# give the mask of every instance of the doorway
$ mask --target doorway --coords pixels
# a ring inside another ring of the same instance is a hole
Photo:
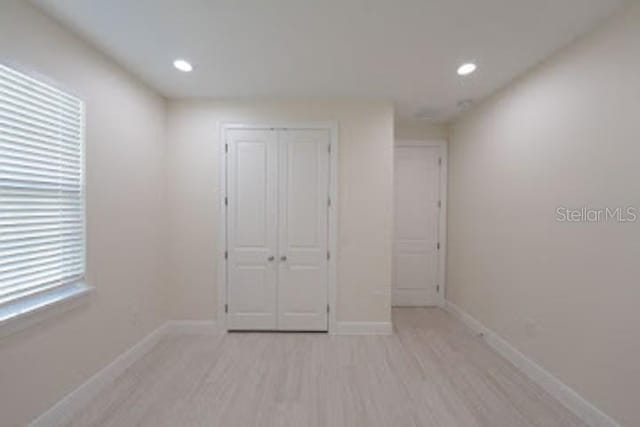
[[[427,306],[442,305],[444,301],[444,290],[446,198],[446,143],[442,141],[418,141],[402,140],[396,142],[394,165],[394,199],[395,203],[394,230],[392,306]]]

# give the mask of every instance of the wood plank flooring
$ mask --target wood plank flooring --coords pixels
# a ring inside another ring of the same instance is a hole
[[[69,426],[241,426],[342,427],[477,426],[500,427],[537,426],[584,426],[577,418],[467,330],[463,325],[441,309],[399,308],[393,310],[394,334],[387,336],[330,336],[323,334],[230,333],[218,336],[168,336],[80,412]]]

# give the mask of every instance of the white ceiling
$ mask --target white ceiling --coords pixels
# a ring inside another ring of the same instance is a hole
[[[454,117],[460,100],[482,98],[506,84],[516,76],[591,28],[621,4],[621,0],[211,0],[32,0],[37,4],[93,42],[165,96],[172,98],[210,97],[221,98],[326,98],[331,97],[394,100],[398,118],[409,118],[424,110],[436,122]],[[477,61],[478,71],[470,77],[459,78],[455,71],[460,62]],[[185,75],[173,69],[172,60],[182,56],[194,63],[195,71]]]

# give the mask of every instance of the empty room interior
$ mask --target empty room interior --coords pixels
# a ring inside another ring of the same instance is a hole
[[[109,426],[471,427],[640,426],[640,2],[621,0],[0,0],[0,427]]]

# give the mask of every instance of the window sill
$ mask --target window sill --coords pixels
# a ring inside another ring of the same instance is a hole
[[[86,296],[93,290],[84,283],[76,283],[76,284],[65,286],[58,289],[8,304],[4,306],[0,307],[0,338],[21,330],[31,325],[72,309],[87,301]]]

